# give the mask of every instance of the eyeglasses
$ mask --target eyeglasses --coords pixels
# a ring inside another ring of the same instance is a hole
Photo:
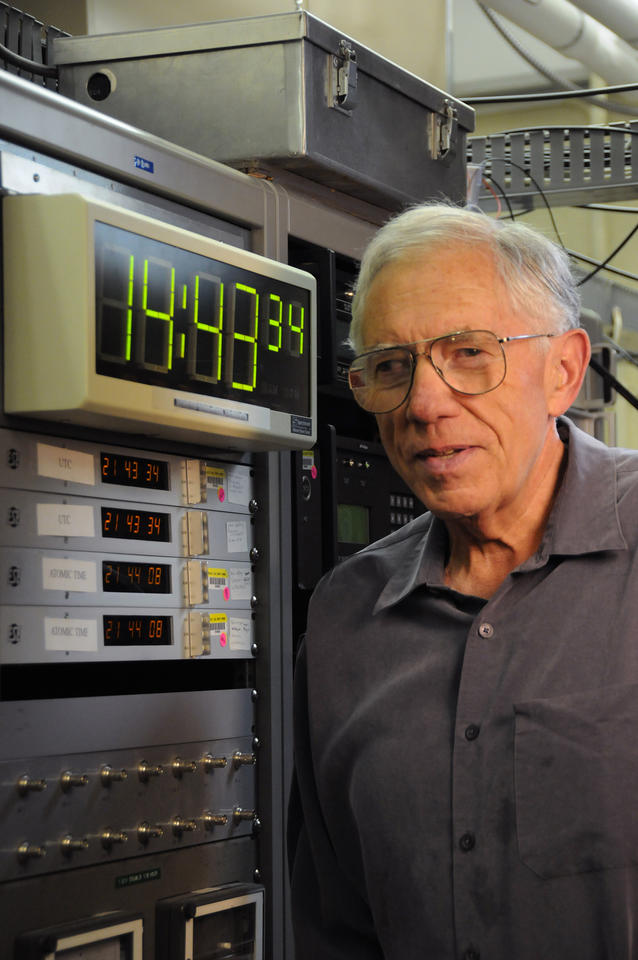
[[[550,333],[500,337],[486,329],[457,332],[408,344],[373,350],[355,357],[350,366],[348,378],[355,399],[364,410],[375,414],[388,413],[400,407],[407,398],[412,386],[418,357],[425,356],[443,381],[454,391],[466,395],[480,395],[496,389],[504,380],[506,373],[506,359],[503,343],[556,336]],[[415,349],[423,344],[430,344],[429,351]]]

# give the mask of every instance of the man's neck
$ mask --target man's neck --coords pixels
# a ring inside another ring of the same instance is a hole
[[[518,510],[500,512],[492,516],[445,520],[449,539],[449,553],[445,574],[445,584],[462,593],[488,598],[496,591],[510,573],[536,552],[541,543],[556,495],[560,486],[566,462],[566,450],[557,436],[551,447],[550,455],[532,497]]]

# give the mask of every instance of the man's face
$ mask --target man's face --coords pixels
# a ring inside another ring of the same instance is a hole
[[[437,374],[427,358],[418,359],[410,396],[398,410],[377,416],[381,439],[393,466],[428,508],[445,519],[462,518],[491,519],[501,516],[524,516],[527,505],[546,468],[544,455],[554,430],[554,419],[548,409],[552,340],[542,339],[505,344],[507,372],[504,382],[492,392],[470,397],[455,393]],[[468,246],[460,249],[446,248],[384,267],[374,280],[367,299],[363,326],[365,350],[381,345],[408,343],[461,330],[484,329],[505,337],[552,330],[551,320],[542,328],[511,308],[503,285],[489,256]]]

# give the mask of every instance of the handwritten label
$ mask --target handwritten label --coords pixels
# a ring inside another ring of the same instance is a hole
[[[251,624],[249,620],[236,618],[230,618],[230,648],[234,650],[249,651],[251,647]]]
[[[248,548],[247,529],[247,525],[245,521],[231,521],[226,523],[227,539],[227,549],[229,553],[247,552]]]
[[[246,569],[237,567],[230,570],[230,594],[234,600],[250,600],[252,593],[252,575],[250,569]]]
[[[247,506],[250,498],[250,478],[245,469],[234,469],[229,467],[228,488],[228,498],[230,502]]]

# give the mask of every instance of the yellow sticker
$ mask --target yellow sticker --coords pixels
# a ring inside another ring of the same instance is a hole
[[[208,568],[208,578],[210,587],[222,587],[226,585],[228,578],[228,570],[221,568]]]

